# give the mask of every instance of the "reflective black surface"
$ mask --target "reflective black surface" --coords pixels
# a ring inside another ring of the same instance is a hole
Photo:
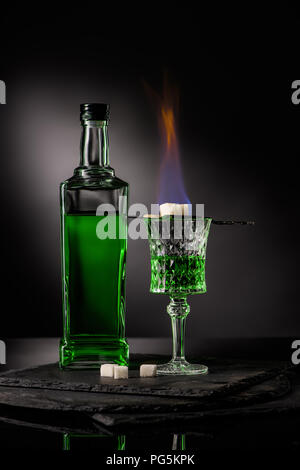
[[[217,449],[277,449],[281,448],[296,449],[300,446],[299,434],[300,416],[300,381],[295,370],[289,376],[291,391],[280,398],[274,399],[271,407],[265,412],[258,411],[261,406],[270,406],[264,402],[254,414],[246,414],[236,409],[234,413],[217,416],[203,416],[196,419],[177,419],[153,422],[131,423],[126,420],[117,420],[115,424],[96,421],[91,421],[85,413],[63,413],[51,410],[27,409],[0,405],[0,447],[10,448],[72,450],[97,449],[101,456],[109,455],[114,451],[132,452],[137,451],[147,453],[159,451],[169,452],[179,450],[187,452],[191,450],[198,452]],[[237,362],[241,357],[263,361],[289,360],[291,340],[273,340],[264,342],[255,340],[209,341],[201,349],[207,353],[217,350],[219,358],[230,352]],[[7,341],[7,366],[1,366],[1,371],[56,361],[57,355],[58,339],[41,339],[13,340]],[[169,339],[150,340],[137,338],[128,340],[136,354],[142,348],[149,353],[154,352],[167,355],[169,348]],[[172,413],[175,418],[177,413],[175,408]]]

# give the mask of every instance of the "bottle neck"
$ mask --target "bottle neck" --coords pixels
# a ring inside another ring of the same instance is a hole
[[[109,147],[108,142],[107,121],[83,121],[82,124],[81,149],[80,156],[80,166],[75,170],[75,174],[82,176],[87,176],[95,174],[99,174],[107,173],[113,175],[114,171],[109,165]]]

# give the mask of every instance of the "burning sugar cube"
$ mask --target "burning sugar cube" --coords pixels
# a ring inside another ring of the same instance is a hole
[[[157,370],[157,365],[149,364],[142,364],[140,367],[140,377],[152,377],[156,376]]]
[[[166,215],[189,215],[189,204],[183,204],[169,203],[165,203],[160,205],[160,213],[161,217],[165,216]]]
[[[128,379],[128,368],[127,366],[123,366],[115,365],[114,368],[114,379]]]
[[[113,378],[114,376],[114,370],[115,364],[102,364],[100,368],[100,376],[103,377],[109,377]]]

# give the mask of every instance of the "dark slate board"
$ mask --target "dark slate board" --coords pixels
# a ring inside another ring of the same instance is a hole
[[[0,375],[0,387],[20,387],[24,389],[41,389],[74,392],[84,392],[94,394],[100,393],[111,394],[139,395],[148,396],[204,399],[209,400],[235,393],[260,383],[279,374],[285,368],[282,364],[272,367],[250,362],[238,363],[233,362],[221,365],[213,364],[210,368],[210,373],[204,376],[161,376],[153,378],[139,378],[137,370],[130,371],[129,379],[116,380],[108,378],[100,378],[98,370],[74,370],[63,371],[59,369],[57,364],[50,364],[22,370],[6,372]]]
[[[198,399],[186,397],[166,397],[104,393],[104,394],[85,392],[73,392],[30,388],[10,387],[0,386],[0,405],[35,410],[45,410],[67,412],[82,412],[90,414],[103,413],[107,414],[114,413],[164,413],[193,411],[213,409],[217,407],[225,407],[244,406],[249,404],[269,400],[281,396],[289,391],[289,381],[279,376],[248,388],[242,392],[231,395],[214,397],[216,399]]]
[[[188,403],[183,407],[172,409],[169,413],[158,410],[146,413],[141,412],[131,413],[120,410],[115,413],[95,413],[92,417],[96,423],[109,428],[119,428],[131,426],[146,425],[173,425],[177,423],[190,423],[203,422],[204,420],[220,418],[228,416],[234,417],[274,413],[274,411],[279,412],[296,411],[300,412],[300,399],[299,390],[297,393],[298,401],[292,401],[287,398],[279,399],[288,395],[291,390],[291,385],[289,379],[283,374],[259,384],[251,387],[245,391],[225,397],[218,401],[202,403],[197,402],[197,406],[190,407]]]
[[[220,400],[210,402],[186,398],[180,398],[102,394],[92,394],[85,392],[50,391],[43,389],[23,389],[11,387],[0,387],[0,422],[56,432],[96,433],[100,431],[106,434],[110,434],[110,429],[126,426],[155,426],[158,422],[166,426],[178,423],[196,423],[200,419],[223,416],[249,413],[253,409],[257,412],[287,407],[286,401],[277,401],[281,397],[287,395],[290,390],[290,383],[286,376],[281,375],[254,386],[237,394],[224,397]],[[263,408],[258,408],[260,403]]]
[[[287,376],[290,367],[282,363],[269,363],[229,360],[204,360],[210,366],[210,373],[206,376],[190,377],[159,377],[151,379],[139,379],[137,370],[131,370],[142,362],[160,362],[159,357],[135,357],[131,364],[130,378],[121,386],[106,378],[103,383],[97,371],[60,371],[56,364],[28,369],[7,372],[0,375],[0,422],[25,426],[57,432],[70,432],[76,430],[81,432],[106,432],[126,426],[155,426],[159,423],[169,426],[191,423],[192,428],[199,420],[252,413],[264,413],[268,410],[280,409],[280,403],[285,403],[283,410],[289,406],[289,402],[284,396],[290,397],[290,382]]]

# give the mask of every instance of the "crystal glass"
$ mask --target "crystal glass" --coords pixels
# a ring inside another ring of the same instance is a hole
[[[199,364],[191,364],[186,361],[184,352],[185,340],[185,330],[186,318],[190,310],[187,300],[188,295],[206,293],[205,265],[207,241],[212,219],[189,216],[169,216],[159,217],[147,216],[145,220],[147,224],[151,261],[151,279],[150,292],[158,294],[166,294],[170,296],[170,302],[167,307],[167,311],[171,318],[173,338],[173,358],[166,364],[159,365],[157,371],[158,375],[170,375],[174,374],[183,375],[203,374],[207,372],[207,366]]]

